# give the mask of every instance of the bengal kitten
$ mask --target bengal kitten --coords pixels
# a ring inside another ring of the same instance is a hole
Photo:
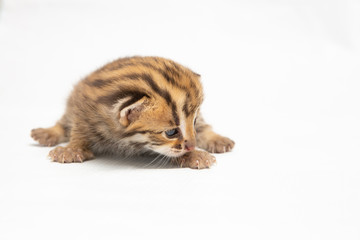
[[[168,157],[180,166],[199,169],[209,167],[217,160],[207,152],[218,153],[229,152],[234,146],[234,142],[228,138],[219,135],[212,131],[211,126],[205,123],[200,113],[200,106],[203,100],[203,93],[199,75],[187,68],[170,60],[158,57],[132,57],[119,59],[108,64],[91,74],[76,85],[68,100],[65,114],[53,127],[33,129],[31,133],[32,138],[42,145],[53,146],[63,142],[71,141],[66,147],[58,146],[49,153],[50,158],[55,162],[64,163],[81,162],[94,158],[95,154],[112,153],[119,153],[127,155],[150,153],[158,153]]]

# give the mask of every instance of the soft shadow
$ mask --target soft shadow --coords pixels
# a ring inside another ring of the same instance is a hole
[[[33,143],[29,144],[29,146],[34,147],[48,148],[52,148],[53,146],[50,147],[42,145],[38,143]]]
[[[170,169],[179,168],[175,164],[170,161],[170,159],[163,156],[133,156],[129,157],[123,156],[114,156],[103,155],[95,157],[97,159],[90,160],[83,163],[90,165],[101,167],[112,168],[112,169],[116,168],[137,169]]]
[[[28,144],[28,146],[35,147],[50,149],[54,148],[58,146],[66,146],[67,143],[61,143],[55,146],[47,146],[40,144],[36,142]]]
[[[170,159],[162,155],[136,156],[109,155],[99,155],[94,159],[85,161],[81,164],[84,164],[98,167],[115,168],[124,168],[129,169],[133,168],[140,169],[168,169],[179,168],[176,164],[172,163]],[[50,147],[44,146],[40,144],[36,143],[30,143],[29,146],[49,149],[49,151],[54,148],[54,146]]]

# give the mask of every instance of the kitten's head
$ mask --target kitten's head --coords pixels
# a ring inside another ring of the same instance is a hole
[[[119,122],[124,128],[123,138],[130,144],[135,144],[140,145],[155,152],[171,157],[178,157],[194,149],[196,144],[195,122],[203,99],[202,88],[199,80],[199,76],[194,76],[184,85],[170,88],[163,87],[157,91],[151,92],[139,92],[125,99],[121,100],[118,115]]]

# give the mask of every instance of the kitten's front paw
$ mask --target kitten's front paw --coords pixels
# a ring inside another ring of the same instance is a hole
[[[68,147],[64,147],[58,146],[60,147],[57,147],[51,151],[50,150],[49,157],[55,162],[64,163],[83,162],[84,160],[88,160],[94,158],[93,152],[77,148]]]
[[[194,151],[187,153],[178,159],[178,164],[182,167],[187,167],[195,169],[199,169],[208,168],[216,162],[216,158],[208,152],[195,150]]]
[[[209,152],[214,153],[223,153],[228,152],[232,150],[235,144],[236,143],[232,140],[226,137],[221,136],[221,135],[216,134],[206,140],[206,142],[201,145],[203,145],[202,148]]]

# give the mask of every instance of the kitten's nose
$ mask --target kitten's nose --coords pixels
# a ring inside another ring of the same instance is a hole
[[[191,151],[195,149],[195,141],[191,141],[185,140],[185,150],[187,151]]]

